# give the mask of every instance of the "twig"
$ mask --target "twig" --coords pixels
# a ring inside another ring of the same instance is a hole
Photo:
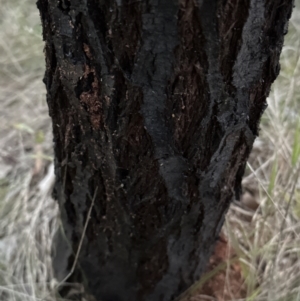
[[[80,240],[79,244],[75,257],[72,267],[70,271],[66,277],[59,283],[57,284],[56,289],[66,282],[73,273],[75,269],[77,263],[85,235],[88,224],[92,210],[95,200],[98,189],[98,185],[95,190],[91,205],[90,206],[87,216],[86,220]]]
[[[55,286],[54,285],[54,289],[57,289],[65,283],[70,277],[74,272],[76,265],[78,261],[79,256],[82,246],[86,231],[91,214],[94,204],[98,189],[98,185],[95,190],[94,195],[92,199],[91,205],[90,205],[89,209],[85,223],[82,234],[80,240],[79,244],[75,257],[72,267],[70,271],[65,278],[61,281]],[[42,301],[46,300],[47,297],[51,295],[49,294],[42,299]]]

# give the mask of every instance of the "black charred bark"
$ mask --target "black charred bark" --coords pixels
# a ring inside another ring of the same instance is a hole
[[[271,84],[279,73],[279,57],[293,4],[292,0],[111,0],[38,0],[45,40],[47,101],[53,123],[56,181],[54,194],[59,203],[63,227],[68,244],[59,235],[56,242],[57,252],[54,263],[58,277],[63,278],[72,266],[92,199],[95,194],[95,203],[87,229],[76,271],[72,276],[72,281],[84,281],[86,287],[99,301],[171,301],[201,276],[224,220],[224,216],[231,200],[239,195],[244,168],[254,140],[258,133],[258,124],[265,107]]]

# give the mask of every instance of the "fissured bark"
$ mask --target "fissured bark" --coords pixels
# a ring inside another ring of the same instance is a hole
[[[255,138],[258,134],[258,124],[265,107],[271,84],[279,73],[279,57],[293,4],[293,0],[114,0],[38,0],[45,40],[47,101],[53,123],[56,182],[54,194],[59,203],[64,233],[57,236],[54,263],[57,277],[62,279],[72,266],[92,200],[95,200],[76,270],[71,277],[71,281],[82,281],[98,301],[171,301],[201,276],[224,220],[224,216],[232,199],[238,196],[246,162]]]

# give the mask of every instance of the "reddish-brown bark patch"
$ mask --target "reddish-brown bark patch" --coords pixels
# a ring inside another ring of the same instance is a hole
[[[92,88],[88,91],[86,92],[82,92],[80,96],[81,103],[84,104],[84,105],[86,109],[89,114],[91,123],[94,129],[99,129],[100,127],[101,119],[102,103],[99,98],[99,82],[96,75],[95,70],[94,68],[91,68],[87,65],[85,65],[84,76],[85,79],[87,79],[88,75],[91,74],[93,75],[93,81],[91,85]]]
[[[236,254],[229,244],[226,238],[222,235],[218,241],[215,247],[214,253],[210,259],[208,268],[206,273],[212,272],[216,269],[223,263],[229,262],[227,266],[218,272],[204,284],[199,292],[189,300],[194,301],[201,301],[208,300],[206,296],[212,297],[217,301],[224,301],[241,299],[246,297],[246,291],[244,283],[244,280],[239,262],[234,260],[236,258]]]

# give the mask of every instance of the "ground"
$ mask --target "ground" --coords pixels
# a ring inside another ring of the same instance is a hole
[[[243,193],[241,201],[234,202],[230,209],[214,254],[211,258],[207,272],[199,282],[189,289],[182,299],[194,301],[205,300],[230,300],[295,301],[300,299],[300,182],[299,177],[300,159],[300,121],[299,117],[300,95],[300,1],[296,1],[296,7],[290,24],[290,28],[281,57],[282,70],[278,79],[273,86],[268,102],[268,107],[262,119],[260,135],[255,143],[243,182]],[[51,240],[59,224],[57,205],[51,198],[51,192],[54,180],[51,125],[47,110],[44,85],[42,81],[44,70],[44,57],[39,16],[34,1],[12,0],[1,0],[0,21],[0,218],[0,301],[41,300],[55,301],[60,299],[56,292],[57,283],[52,274],[51,263]],[[74,286],[72,297],[81,295],[81,288]]]

